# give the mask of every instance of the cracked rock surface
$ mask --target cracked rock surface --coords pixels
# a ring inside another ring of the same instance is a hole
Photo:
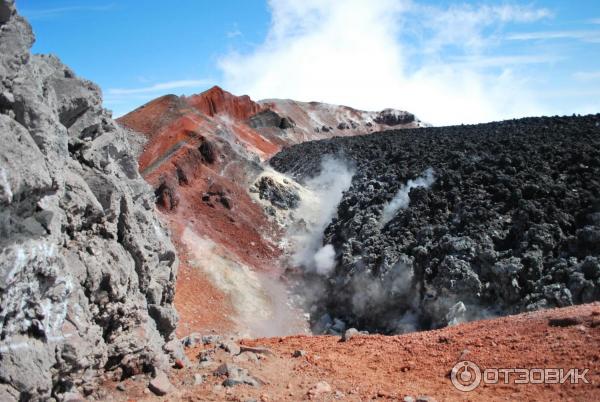
[[[336,268],[330,276],[312,278],[323,287],[315,302],[320,311],[313,318],[330,315],[358,328],[384,332],[401,332],[438,327],[478,318],[591,302],[600,298],[600,114],[581,117],[531,118],[478,125],[391,131],[364,136],[309,142],[289,147],[273,157],[270,162],[274,168],[301,181],[318,173],[322,157],[330,155],[356,166],[356,173],[337,210],[337,215],[325,230],[323,244],[331,244],[336,252]],[[432,182],[427,182],[427,171],[432,173]]]
[[[0,0],[0,208],[0,401],[64,399],[66,395],[91,393],[100,376],[107,372],[119,378],[169,364],[163,345],[172,338],[177,316],[172,304],[178,262],[169,235],[156,216],[152,191],[140,176],[124,130],[118,127],[103,107],[100,90],[95,84],[79,78],[54,56],[31,55],[29,50],[34,41],[31,26],[16,12],[13,0]]]

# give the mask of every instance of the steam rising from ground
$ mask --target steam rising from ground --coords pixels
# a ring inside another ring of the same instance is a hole
[[[291,306],[288,292],[284,284],[275,278],[259,273],[240,263],[238,258],[227,250],[207,238],[199,236],[190,229],[186,228],[183,235],[183,240],[193,257],[190,265],[202,270],[208,277],[215,287],[230,297],[236,315],[234,321],[240,324],[238,330],[244,336],[263,337],[287,335],[307,332],[306,324],[301,312]]]
[[[335,266],[335,250],[332,245],[328,244],[317,251],[314,256],[314,260],[315,264],[316,272],[322,275],[326,276],[332,271]]]
[[[291,261],[294,266],[301,266],[309,272],[316,272],[321,275],[328,275],[335,268],[335,251],[332,245],[323,245],[323,234],[325,229],[337,212],[337,208],[344,192],[350,187],[354,171],[348,164],[332,157],[325,157],[321,164],[321,173],[307,181],[304,186],[312,193],[303,198],[296,214],[302,219],[287,232],[295,251],[292,256]]]
[[[424,173],[424,175],[413,180],[409,180],[404,186],[403,184],[392,200],[384,208],[382,215],[382,224],[384,225],[390,221],[394,217],[398,210],[403,209],[408,207],[410,201],[409,194],[412,189],[419,187],[429,188],[435,180],[433,170],[429,167]]]

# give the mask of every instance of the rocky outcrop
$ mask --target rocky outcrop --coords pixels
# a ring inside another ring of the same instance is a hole
[[[285,145],[295,144],[307,141],[330,138],[336,136],[352,136],[400,128],[415,128],[428,126],[412,114],[405,111],[393,109],[387,109],[378,112],[358,110],[347,106],[329,104],[318,102],[303,102],[286,99],[268,99],[257,102],[265,109],[249,119],[250,125],[271,141],[283,141]]]
[[[325,231],[323,245],[332,245],[336,252],[336,268],[330,276],[313,278],[317,283],[309,288],[325,287],[316,303],[320,310],[360,328],[388,332],[400,332],[436,327],[489,316],[590,302],[600,299],[600,114],[584,117],[534,118],[478,125],[395,131],[364,136],[310,142],[287,148],[269,161],[273,167],[300,180],[314,176],[319,170],[323,156],[330,155],[350,161],[357,168],[350,189],[344,193],[335,217]]]
[[[375,123],[383,124],[389,126],[393,126],[404,125],[412,123],[416,120],[414,115],[410,113],[404,111],[400,111],[392,109],[385,109],[378,113],[374,119]]]
[[[169,364],[162,346],[171,339],[177,318],[172,302],[178,261],[168,234],[157,218],[151,189],[138,174],[137,163],[130,150],[126,134],[102,108],[101,92],[95,84],[79,78],[54,56],[30,55],[29,50],[34,40],[30,25],[17,14],[12,0],[1,0],[0,5],[0,182],[0,400],[43,400],[90,393],[103,372],[120,377]]]
[[[248,123],[251,127],[256,129],[269,127],[278,128],[283,130],[294,127],[295,125],[291,119],[286,117],[282,117],[275,112],[271,110],[265,110],[258,113],[251,117],[248,121]]]
[[[251,191],[256,191],[259,195],[260,199],[269,201],[274,206],[281,209],[293,209],[297,208],[300,202],[300,197],[297,191],[291,188],[276,182],[272,177],[266,176],[262,176],[255,184]]]
[[[217,86],[215,86],[200,94],[192,96],[186,99],[188,103],[205,115],[212,117],[218,115],[226,115],[238,120],[244,120],[261,111],[262,107],[258,104],[252,101],[249,96],[235,96]]]

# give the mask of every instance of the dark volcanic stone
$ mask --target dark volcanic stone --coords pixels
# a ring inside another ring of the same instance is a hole
[[[412,327],[418,329],[443,326],[456,317],[451,313],[466,307],[465,318],[470,319],[600,300],[600,114],[581,117],[530,118],[478,125],[403,130],[309,142],[286,148],[269,161],[274,168],[301,181],[319,172],[322,157],[330,155],[346,160],[357,168],[351,187],[343,196],[334,219],[325,230],[323,244],[332,244],[336,250],[337,264],[332,277],[321,280],[325,289],[318,303],[317,317],[327,312],[354,327],[386,332],[400,332]],[[430,188],[412,188],[408,207],[399,210],[385,223],[381,213],[400,188],[432,168],[435,180]]]
[[[271,177],[263,176],[257,183],[258,192],[261,199],[269,200],[273,206],[282,209],[294,209],[298,207],[300,201],[300,197],[294,189],[288,186],[285,186],[274,181]]]
[[[205,140],[206,141],[203,141],[199,148],[199,151],[205,161],[210,164],[214,163],[215,159],[215,149],[214,145],[210,142]]]
[[[270,109],[262,111],[251,117],[248,121],[248,125],[253,128],[257,128],[274,127],[279,128],[284,130],[287,129],[292,128],[296,125],[291,118],[287,117],[283,117]]]
[[[407,112],[390,109],[385,109],[376,116],[374,120],[377,123],[392,126],[411,123],[415,121],[415,116],[412,114]]]

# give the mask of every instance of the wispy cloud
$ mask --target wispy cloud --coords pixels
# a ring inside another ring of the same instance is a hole
[[[82,5],[39,9],[24,9],[20,11],[30,20],[35,20],[55,18],[69,13],[82,12],[102,12],[112,10],[115,6],[114,2],[109,4],[93,6],[95,5]]]
[[[526,41],[533,40],[547,40],[570,39],[583,41],[585,42],[600,43],[600,30],[566,30],[564,31],[544,31],[532,32],[516,33],[508,35],[506,38],[510,40]]]
[[[515,66],[546,62],[551,56],[518,56],[490,57],[489,49],[501,41],[496,38],[507,25],[525,24],[551,17],[552,13],[547,9],[516,5],[494,6],[465,4],[435,7],[410,0],[347,0],[343,2],[331,0],[269,0],[272,22],[266,40],[246,54],[230,53],[221,59],[220,66],[224,74],[224,85],[235,92],[247,93],[256,98],[276,97],[324,101],[374,110],[391,107],[409,110],[432,124],[479,122],[541,113],[530,85],[530,77],[520,75]]]
[[[203,80],[178,80],[159,83],[149,86],[137,88],[110,88],[106,91],[108,95],[128,95],[145,94],[160,93],[166,91],[177,89],[186,89],[203,87],[210,84],[209,80],[201,79]]]
[[[226,33],[227,38],[232,39],[234,38],[244,36],[239,28],[237,23],[234,23],[231,29],[227,32]]]
[[[414,13],[422,17],[414,21],[422,24],[421,30],[427,34],[425,51],[436,52],[442,47],[448,45],[457,45],[474,50],[479,50],[486,46],[493,39],[483,33],[487,28],[509,23],[529,23],[552,17],[552,12],[544,8],[534,8],[530,6],[510,5],[493,6],[485,5],[454,4],[446,8],[442,8],[431,6],[421,6],[416,3],[412,3],[411,7]]]
[[[239,30],[231,30],[233,31],[228,31],[226,34],[227,38],[231,38],[230,39],[242,36],[242,32]]]
[[[591,72],[577,72],[573,74],[573,77],[578,80],[583,81],[587,81],[600,80],[600,71],[593,71]]]
[[[589,20],[589,23],[594,24],[600,24],[600,18],[596,18]]]
[[[475,67],[479,68],[500,67],[539,64],[554,63],[563,60],[563,57],[552,55],[510,55],[506,56],[488,56],[486,57],[478,56],[458,57],[450,60],[450,63],[455,67]]]

